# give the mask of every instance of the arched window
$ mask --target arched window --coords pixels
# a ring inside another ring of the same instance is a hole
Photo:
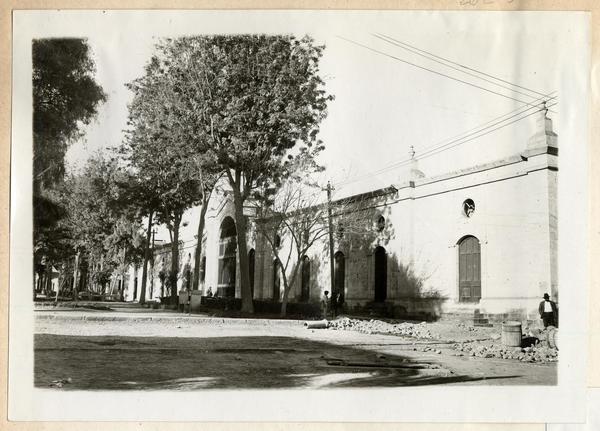
[[[341,301],[343,301],[345,294],[345,255],[341,251],[337,251],[334,256],[334,292],[332,292],[332,296],[334,299],[339,292]]]
[[[236,237],[237,233],[235,223],[231,217],[226,217],[221,224],[220,231],[219,254],[219,270],[217,296],[235,297],[236,268],[236,254],[237,246]]]
[[[279,301],[281,292],[280,289],[280,282],[281,284],[280,275],[280,265],[278,260],[274,258],[273,263],[273,288],[272,292],[274,301]]]
[[[458,267],[459,273],[459,302],[478,302],[481,298],[481,263],[480,242],[475,236],[465,236],[458,241],[459,250]]]
[[[375,268],[375,284],[374,288],[375,292],[374,298],[375,302],[382,302],[386,300],[387,296],[387,254],[385,248],[379,246],[374,250]]]
[[[305,255],[302,260],[301,275],[301,301],[305,302],[309,300],[310,296],[310,261],[309,257]]]

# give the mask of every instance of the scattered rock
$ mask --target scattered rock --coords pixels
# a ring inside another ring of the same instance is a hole
[[[72,383],[72,379],[69,377],[65,379],[63,379],[55,380],[51,382],[49,386],[51,387],[62,388],[65,384],[69,384]]]
[[[417,338],[430,339],[435,337],[428,328],[426,322],[423,322],[418,324],[405,322],[394,324],[372,319],[368,321],[356,319],[344,318],[330,322],[331,329],[352,330],[368,334],[383,334],[390,335],[405,336]]]

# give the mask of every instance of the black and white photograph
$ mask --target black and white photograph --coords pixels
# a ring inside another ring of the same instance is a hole
[[[9,415],[16,420],[443,420],[568,421],[584,416],[587,255],[587,165],[590,47],[589,15],[580,12],[273,11],[50,10],[13,12],[13,128],[12,132]]]

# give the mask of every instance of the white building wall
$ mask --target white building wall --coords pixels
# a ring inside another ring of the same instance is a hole
[[[374,301],[375,293],[375,246],[383,246],[387,253],[387,303],[404,307],[411,311],[436,307],[441,311],[471,311],[476,308],[489,313],[504,313],[518,310],[534,314],[544,292],[557,296],[557,262],[556,199],[557,163],[556,136],[547,130],[538,133],[520,155],[433,178],[427,178],[414,167],[407,174],[412,176],[396,186],[396,191],[373,199],[373,225],[378,216],[383,215],[387,225],[381,234],[366,235],[362,241],[335,240],[335,250],[345,254],[345,299],[347,307],[364,306]],[[206,258],[205,282],[202,288],[205,295],[209,287],[216,294],[218,285],[220,227],[226,216],[235,219],[232,197],[216,193],[211,201],[206,220],[204,251]],[[481,299],[479,303],[459,302],[458,242],[467,235],[477,237],[481,250]],[[247,236],[248,250],[255,248],[254,299],[273,300],[273,255],[269,245],[253,231],[251,222]],[[325,289],[331,291],[328,240],[326,236],[307,253],[311,260],[310,301],[319,301]],[[463,213],[463,201],[471,198],[475,203],[475,211],[470,218]],[[292,302],[300,297],[300,277],[288,296]],[[236,298],[241,296],[238,256],[236,272]],[[284,239],[281,255],[286,257],[289,244]],[[138,278],[138,292],[141,287],[141,269]],[[130,276],[129,298],[133,290]],[[539,122],[546,127],[552,127],[549,123]]]

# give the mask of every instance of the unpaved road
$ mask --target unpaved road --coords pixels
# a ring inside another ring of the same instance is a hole
[[[297,321],[215,319],[163,314],[159,318],[147,319],[138,312],[134,318],[124,315],[117,320],[103,320],[116,316],[108,313],[62,312],[36,312],[35,359],[35,385],[39,387],[62,387],[56,390],[83,389],[165,389],[188,390],[208,388],[323,388],[358,387],[389,387],[415,385],[463,384],[508,385],[552,385],[556,383],[556,364],[531,364],[507,360],[460,357],[443,343],[386,335],[365,334],[352,331],[307,330]],[[441,353],[423,352],[416,349],[423,344],[435,346]],[[51,382],[70,379],[69,383],[57,384]]]

